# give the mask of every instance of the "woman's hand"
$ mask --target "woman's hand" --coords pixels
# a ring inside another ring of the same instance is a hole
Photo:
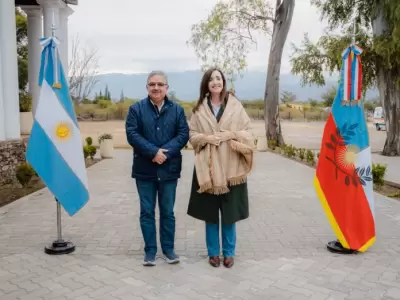
[[[222,132],[217,132],[214,134],[222,140],[220,141],[226,141],[231,140],[236,138],[234,137],[236,137],[234,133],[230,131],[220,131]]]
[[[207,143],[210,144],[217,146],[219,146],[220,142],[221,142],[221,138],[220,138],[215,135],[207,135],[205,140],[206,140]]]

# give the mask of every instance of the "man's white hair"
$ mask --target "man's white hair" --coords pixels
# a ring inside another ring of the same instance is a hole
[[[147,79],[147,83],[149,83],[150,78],[154,76],[162,76],[165,80],[165,82],[168,86],[168,78],[166,74],[162,71],[157,70],[155,71],[150,72],[150,74],[149,74]]]

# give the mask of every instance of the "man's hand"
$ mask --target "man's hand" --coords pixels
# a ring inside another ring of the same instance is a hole
[[[165,154],[164,153],[169,151],[165,149],[159,149],[156,155],[153,159],[152,161],[156,163],[160,164],[164,163],[167,158]]]

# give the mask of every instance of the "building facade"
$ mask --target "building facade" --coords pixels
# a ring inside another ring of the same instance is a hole
[[[28,26],[28,91],[32,97],[32,112],[34,112],[36,107],[39,95],[38,79],[40,66],[41,47],[39,40],[43,37],[47,37],[51,36],[53,22],[55,27],[55,34],[60,41],[59,52],[66,74],[68,70],[68,17],[74,12],[70,5],[77,5],[77,0],[0,0],[0,141],[16,140],[21,138],[19,104],[17,51],[16,32],[15,7],[19,7],[27,14]]]
[[[19,7],[27,14],[28,38],[28,91],[32,98],[32,113],[34,113],[38,101],[40,89],[38,83],[41,59],[41,51],[40,38],[52,36],[53,24],[55,28],[55,34],[60,41],[59,50],[65,72],[68,74],[68,17],[74,12],[70,5],[77,5],[77,0],[0,0],[0,185],[15,182],[15,171],[18,165],[25,161],[25,154],[27,137],[21,136],[21,127],[19,105],[18,69],[15,8]]]

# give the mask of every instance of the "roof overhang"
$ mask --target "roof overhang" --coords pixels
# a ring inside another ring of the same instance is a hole
[[[15,0],[15,6],[32,6],[39,5],[36,0]],[[67,4],[76,5],[78,5],[78,0],[60,0]],[[0,0],[0,1],[4,1],[2,0]]]

